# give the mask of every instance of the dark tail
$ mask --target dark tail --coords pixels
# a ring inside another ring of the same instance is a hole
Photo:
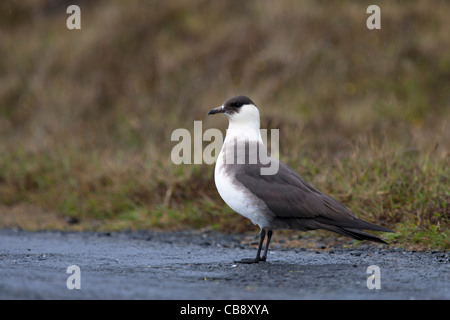
[[[366,230],[386,232],[393,232],[393,231],[384,227],[352,217],[354,219],[339,221],[327,219],[321,217],[317,217],[312,219],[301,219],[297,218],[291,219],[286,219],[277,218],[277,222],[283,222],[282,226],[289,226],[287,228],[305,231],[310,230],[322,229],[334,232],[346,236],[359,240],[365,240],[387,244],[384,240],[379,237],[363,231],[361,230]]]
[[[363,231],[361,230],[368,230],[386,232],[393,232],[393,231],[384,227],[379,226],[375,224],[358,219],[347,221],[325,221],[329,223],[321,223],[321,228],[346,236],[359,240],[366,240],[381,243],[387,244],[388,243],[376,236]]]
[[[359,240],[366,240],[385,244],[389,244],[382,239],[374,235],[365,232],[361,230],[348,228],[334,227],[332,227],[328,230]]]

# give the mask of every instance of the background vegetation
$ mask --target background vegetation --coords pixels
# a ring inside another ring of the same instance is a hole
[[[177,128],[193,129],[193,120],[203,120],[203,130],[214,127],[225,130],[228,121],[223,117],[207,117],[208,110],[234,94],[247,94],[257,103],[262,114],[262,128],[280,128],[280,157],[319,189],[332,195],[353,210],[359,217],[391,228],[397,232],[388,238],[392,244],[422,248],[449,248],[450,156],[450,3],[446,1],[378,1],[381,11],[381,30],[368,30],[366,8],[374,1],[214,1],[192,0],[148,1],[110,1],[4,0],[0,7],[0,228],[88,230],[213,228],[223,232],[256,231],[250,222],[231,211],[220,199],[213,184],[213,165],[174,165],[170,159],[172,131]],[[81,7],[81,30],[68,30],[66,9],[72,3]]]

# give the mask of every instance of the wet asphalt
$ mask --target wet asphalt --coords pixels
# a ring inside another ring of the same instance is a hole
[[[307,250],[300,248],[286,248],[274,245],[269,252],[268,261],[249,265],[234,263],[239,259],[254,257],[256,248],[246,235],[226,235],[215,232],[190,231],[161,233],[148,231],[107,233],[87,232],[30,232],[10,230],[0,230],[0,299],[186,299],[190,300],[243,299],[269,300],[276,299],[450,299],[450,253],[446,251],[417,252],[390,248],[384,245],[361,244],[357,247],[326,250]],[[69,269],[70,265],[78,267],[78,271]],[[81,289],[68,289],[78,285]]]

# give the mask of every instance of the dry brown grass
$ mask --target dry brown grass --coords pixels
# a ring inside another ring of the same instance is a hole
[[[398,230],[400,234],[392,241],[402,243],[417,242],[424,246],[449,247],[449,182],[450,36],[450,4],[444,1],[380,2],[382,13],[382,30],[370,31],[365,27],[367,1],[229,1],[176,0],[163,2],[123,1],[80,1],[83,29],[72,32],[65,27],[67,2],[42,0],[38,1],[3,1],[0,5],[0,189],[0,227],[55,228],[54,224],[41,217],[40,212],[52,212],[62,221],[57,228],[93,229],[214,227],[220,230],[246,231],[252,228],[249,223],[226,208],[212,186],[212,165],[175,166],[170,162],[171,134],[175,128],[193,128],[193,120],[203,120],[203,128],[226,128],[226,119],[206,117],[207,111],[233,94],[247,94],[258,104],[262,113],[262,127],[280,129],[282,159],[300,172],[318,188],[335,196],[362,217]],[[28,215],[34,224],[23,223]],[[25,219],[11,219],[22,214]]]

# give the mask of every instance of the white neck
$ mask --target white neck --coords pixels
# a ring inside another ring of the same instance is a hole
[[[233,114],[228,116],[229,120],[229,125],[225,139],[224,143],[235,139],[233,138],[242,139],[250,141],[257,141],[262,143],[262,140],[260,132],[260,121],[259,112],[257,108],[253,105],[244,105],[238,114]]]
[[[245,139],[243,140],[253,141],[257,141],[262,143],[262,138],[260,132],[259,126],[251,127],[252,126],[247,126],[237,125],[230,123],[230,124],[227,130],[226,136],[224,142],[225,143],[228,141],[233,141],[236,137],[238,140]]]

